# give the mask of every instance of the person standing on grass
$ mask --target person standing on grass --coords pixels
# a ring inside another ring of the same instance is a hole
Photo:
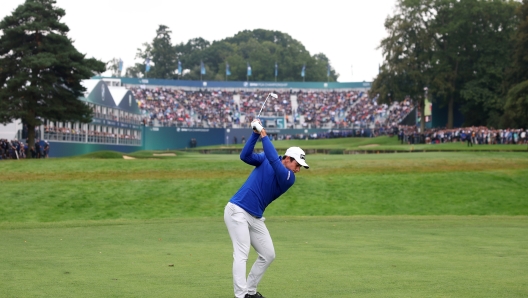
[[[250,165],[255,167],[246,181],[226,205],[224,212],[224,220],[233,244],[233,265],[232,272],[235,298],[264,298],[256,289],[265,272],[275,257],[275,251],[270,234],[265,224],[263,214],[266,207],[290,188],[295,183],[295,173],[299,172],[302,166],[308,169],[309,167],[305,160],[305,153],[300,147],[290,147],[281,159],[258,119],[252,121],[253,132],[247,141],[240,155],[241,160]],[[246,265],[251,246],[257,251],[258,256],[246,279]],[[254,147],[261,136],[264,153],[254,153]]]
[[[469,130],[467,137],[467,145],[468,147],[473,146],[474,132],[470,131]]]

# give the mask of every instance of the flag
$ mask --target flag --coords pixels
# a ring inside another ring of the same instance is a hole
[[[247,61],[247,76],[251,76],[252,75],[252,71],[251,67]]]
[[[145,61],[146,69],[145,67],[145,72],[149,72],[150,70],[150,58],[147,57]]]
[[[274,73],[276,78],[278,75],[278,65],[279,64],[275,63],[275,68]]]
[[[301,75],[304,79],[305,75],[305,65],[303,65],[301,73]]]
[[[178,60],[178,74],[181,75],[182,75],[182,66],[181,61]]]
[[[206,74],[206,71],[203,61],[201,61],[201,74],[204,75]]]
[[[120,74],[123,68],[123,62],[121,58],[120,57],[118,64],[118,70]]]
[[[228,63],[226,61],[226,76],[230,76],[231,74],[230,67]]]
[[[329,77],[331,72],[331,68],[329,62],[327,65],[327,77]]]

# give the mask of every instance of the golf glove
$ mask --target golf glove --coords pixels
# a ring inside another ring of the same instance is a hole
[[[252,121],[251,124],[253,131],[260,133],[261,133],[261,132],[263,128],[263,127],[258,119],[256,119]]]

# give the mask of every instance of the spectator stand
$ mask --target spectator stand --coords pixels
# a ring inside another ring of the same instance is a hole
[[[142,146],[142,123],[140,111],[134,95],[129,91],[122,87],[114,86],[109,86],[103,81],[86,80],[83,84],[87,90],[84,97],[80,99],[92,108],[93,114],[92,122],[88,124],[80,123],[63,122],[44,120],[44,125],[39,129],[42,133],[39,137],[50,141],[59,142],[96,143],[101,143],[115,145]]]

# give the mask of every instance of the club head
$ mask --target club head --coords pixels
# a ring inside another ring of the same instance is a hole
[[[278,95],[274,93],[270,93],[270,97],[271,95],[272,97],[277,99],[278,97]]]

